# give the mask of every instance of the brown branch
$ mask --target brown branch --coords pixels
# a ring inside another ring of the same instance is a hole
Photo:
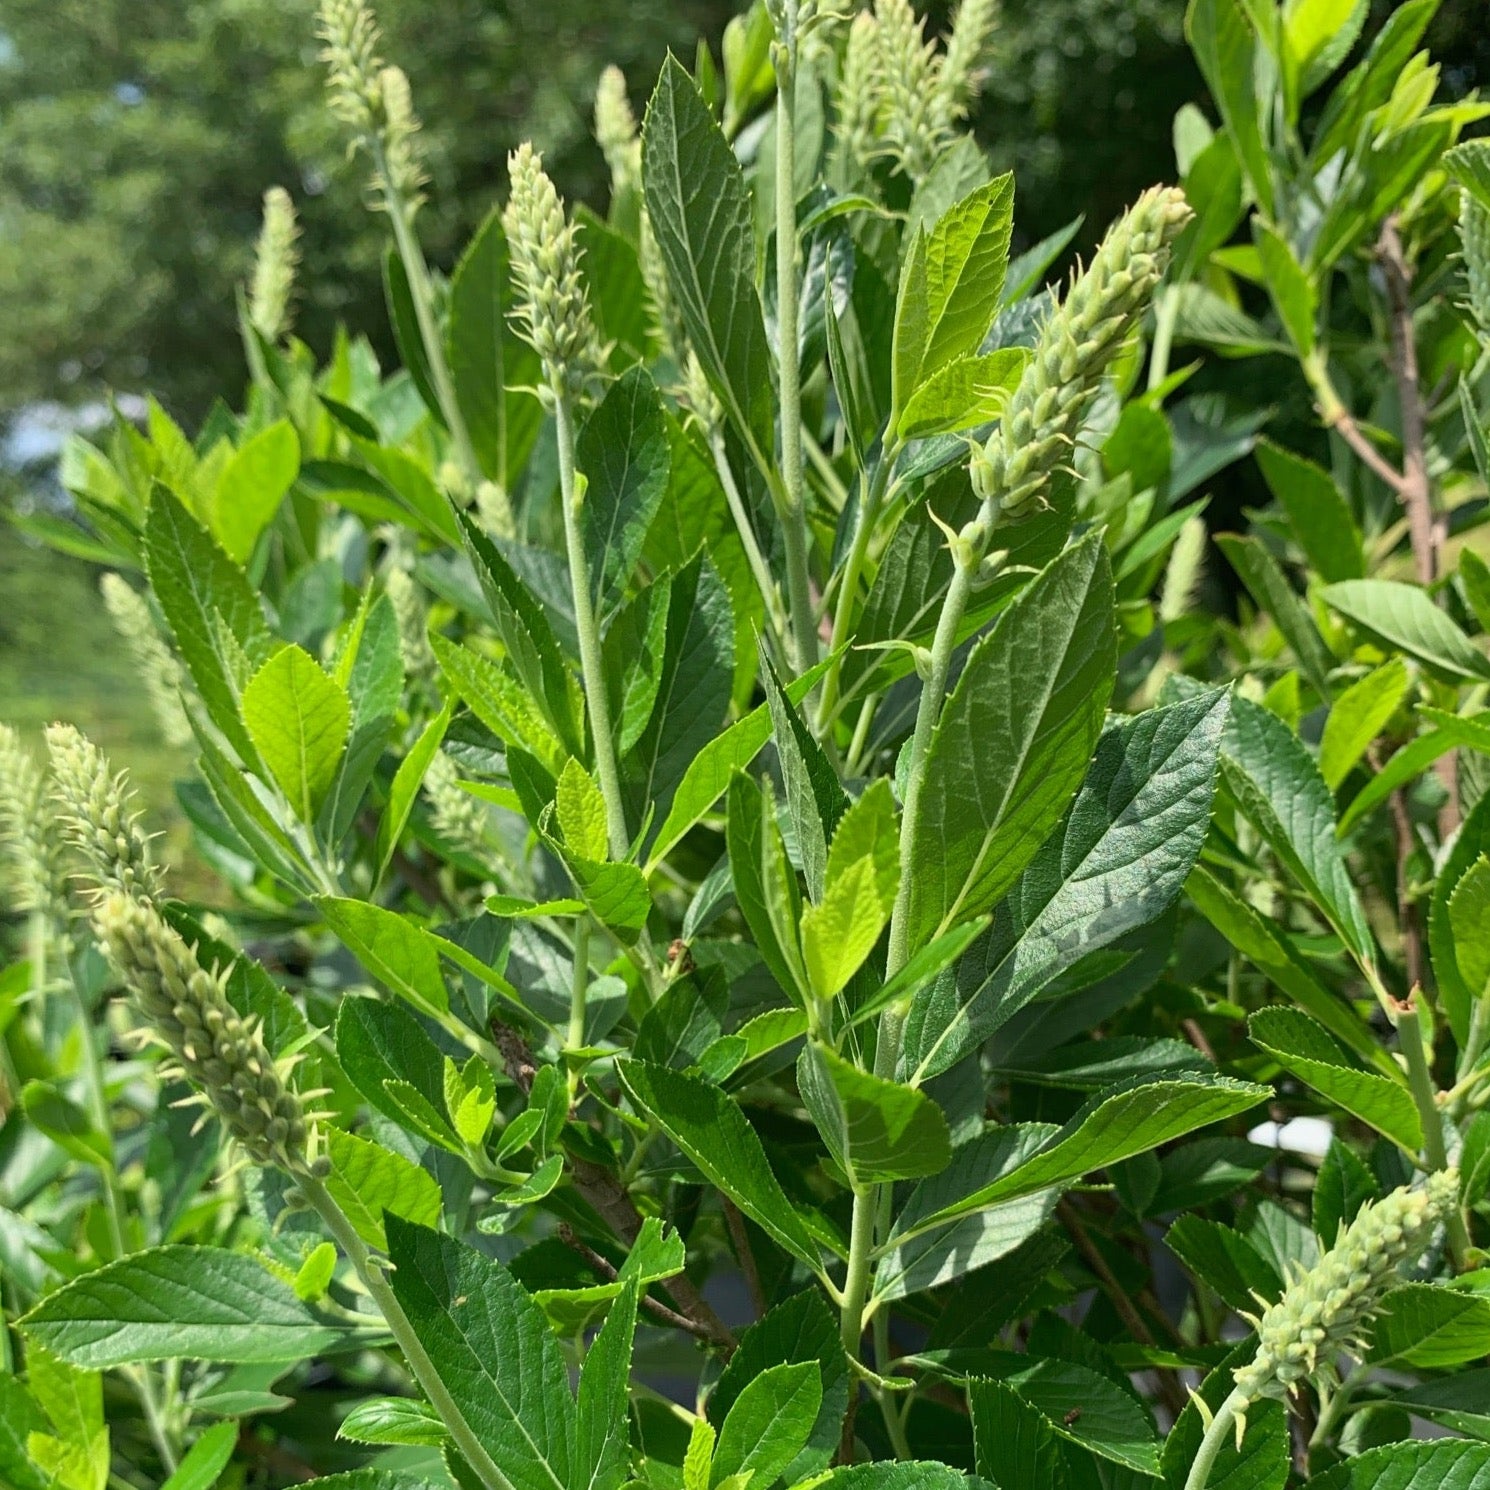
[[[1326,428],[1335,430],[1363,463],[1400,496],[1404,495],[1405,483],[1402,474],[1376,450],[1349,412],[1342,405],[1321,411],[1322,421]]]
[[[722,1197],[725,1220],[734,1249],[744,1277],[755,1315],[758,1319],[766,1312],[767,1306],[759,1270],[750,1241],[743,1216],[734,1202],[727,1197]]]
[[[644,1292],[639,1297],[639,1305],[660,1320],[709,1343],[719,1343],[706,1326],[674,1310]],[[608,1260],[581,1240],[568,1223],[561,1223],[558,1229],[559,1239],[579,1254],[601,1276],[612,1282],[620,1280],[620,1273]]]
[[[1156,1345],[1153,1334],[1080,1221],[1076,1209],[1068,1199],[1063,1197],[1058,1203],[1058,1214],[1081,1255],[1098,1278],[1111,1302],[1136,1342],[1152,1347]],[[1161,1396],[1176,1420],[1187,1404],[1187,1395],[1170,1371],[1155,1366],[1154,1375]]]

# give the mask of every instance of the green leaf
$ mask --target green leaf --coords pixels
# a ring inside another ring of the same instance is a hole
[[[1221,1223],[1190,1214],[1177,1219],[1164,1237],[1166,1245],[1198,1281],[1213,1289],[1230,1308],[1255,1312],[1257,1296],[1273,1301],[1283,1292],[1283,1280],[1274,1264],[1244,1235]]]
[[[1367,1361],[1425,1370],[1447,1369],[1474,1361],[1490,1353],[1490,1297],[1425,1283],[1409,1283],[1388,1293],[1371,1330],[1372,1342],[1366,1356]]]
[[[839,1326],[817,1289],[807,1289],[777,1305],[742,1333],[740,1342],[707,1402],[709,1420],[720,1425],[743,1392],[771,1366],[790,1363],[813,1363],[817,1366],[821,1388],[821,1404],[804,1446],[781,1475],[790,1486],[825,1468],[839,1447],[841,1428],[850,1393],[850,1369],[840,1338]]]
[[[662,401],[647,371],[635,366],[614,383],[581,429],[576,446],[577,465],[588,481],[583,508],[584,543],[594,601],[605,610],[625,588],[633,576],[649,530],[667,490],[671,468],[671,443]]]
[[[617,1063],[617,1074],[634,1104],[651,1117],[712,1184],[729,1196],[738,1208],[790,1252],[816,1269],[818,1265],[817,1246],[774,1176],[759,1139],[738,1104],[722,1090],[703,1079],[635,1060]]]
[[[938,369],[912,393],[896,429],[901,442],[967,430],[991,421],[1000,414],[1030,358],[1027,350],[1007,347],[988,354],[964,354]]]
[[[1081,958],[1157,918],[1173,903],[1194,865],[1209,824],[1219,746],[1228,711],[1229,694],[1218,690],[1125,720],[1104,733],[1087,776],[1061,828],[1054,833],[999,908],[989,932],[964,956],[954,975],[945,975],[915,997],[906,1028],[906,1062],[920,1081],[948,1069]]]
[[[894,323],[892,422],[899,429],[918,389],[940,370],[960,357],[977,352],[990,328],[1001,301],[1011,232],[1014,188],[1012,175],[1007,173],[976,189],[947,211],[928,233],[918,228],[904,259]]]
[[[1038,1412],[1056,1436],[1145,1476],[1158,1477],[1160,1439],[1145,1411],[1131,1394],[1088,1366],[1057,1359],[1033,1359],[999,1351],[1009,1367],[998,1379]],[[982,1398],[987,1382],[976,1377],[967,1383],[975,1429],[980,1410],[985,1415],[996,1409],[994,1401]],[[1080,1413],[1072,1414],[1071,1405],[1079,1405]]]
[[[1348,580],[1325,587],[1321,596],[1331,607],[1389,647],[1403,651],[1450,681],[1482,681],[1490,677],[1490,663],[1458,626],[1416,585],[1391,580]]]
[[[394,912],[364,901],[322,895],[314,901],[328,927],[373,976],[422,1012],[438,1017],[448,1014],[449,1002],[436,949],[415,924]]]
[[[282,419],[258,431],[234,451],[223,468],[211,504],[211,528],[229,557],[239,564],[247,562],[261,533],[271,520],[298,475],[300,464],[300,443],[292,423]]]
[[[86,1111],[62,1092],[53,1081],[32,1080],[26,1083],[20,1094],[22,1110],[34,1127],[73,1158],[97,1168],[106,1169],[113,1164],[112,1136],[108,1133],[99,1131]],[[92,1039],[92,1030],[84,1030],[83,1038]]]
[[[497,547],[466,512],[458,515],[464,541],[507,654],[509,664],[532,698],[541,705],[549,724],[574,755],[582,754],[577,699],[577,690],[542,603],[532,593]]]
[[[1334,665],[1334,659],[1306,606],[1293,589],[1279,564],[1259,540],[1228,534],[1219,534],[1216,542],[1243,580],[1255,601],[1273,620],[1295,655],[1306,677],[1323,699],[1329,700],[1333,692],[1328,681],[1328,673]]]
[[[0,1480],[17,1490],[53,1490],[55,1481],[36,1464],[26,1445],[33,1434],[46,1434],[50,1425],[46,1416],[22,1383],[13,1375],[0,1372]]]
[[[336,1014],[335,1041],[338,1063],[356,1088],[373,1108],[396,1123],[407,1123],[404,1108],[390,1096],[389,1085],[397,1082],[414,1091],[426,1106],[437,1114],[442,1131],[449,1128],[444,1114],[443,1056],[415,1017],[403,1005],[372,998],[344,997]]]
[[[1364,573],[1361,536],[1349,505],[1332,476],[1321,467],[1262,438],[1255,447],[1256,461],[1275,499],[1285,511],[1294,534],[1310,563],[1327,582],[1359,579]]]
[[[98,1370],[138,1362],[183,1358],[228,1362],[264,1362],[301,1360],[339,1341],[345,1332],[322,1323],[296,1296],[291,1287],[248,1256],[208,1245],[167,1245],[129,1256],[77,1277],[46,1297],[21,1321],[24,1331],[45,1349],[74,1366]]]
[[[1390,1400],[1395,1405],[1419,1417],[1466,1436],[1490,1443],[1490,1368],[1457,1372],[1449,1377],[1420,1383],[1396,1393]]]
[[[995,1203],[1073,1181],[1253,1107],[1272,1096],[1268,1087],[1222,1077],[1186,1074],[1151,1083],[1140,1080],[1092,1099],[1031,1158],[924,1221],[945,1220]]]
[[[959,920],[976,916],[998,901],[1018,877],[1065,811],[1085,772],[1099,734],[1115,674],[1111,573],[1100,534],[1091,534],[1055,560],[999,618],[993,630],[974,649],[943,711],[930,745],[914,831],[916,848],[907,918],[908,945],[918,948]]]
[[[1365,1162],[1356,1156],[1352,1149],[1337,1137],[1332,1140],[1317,1177],[1312,1203],[1312,1223],[1316,1234],[1325,1247],[1333,1245],[1342,1227],[1350,1223],[1364,1203],[1378,1199],[1379,1190],[1375,1179]]]
[[[647,110],[643,136],[643,182],[648,215],[677,309],[706,376],[741,433],[766,457],[772,452],[775,417],[771,354],[755,280],[755,249],[752,205],[739,163],[692,79],[674,57],[667,58]]]
[[[612,713],[615,750],[623,758],[636,746],[650,722],[661,685],[666,652],[666,630],[671,598],[671,578],[665,575],[626,602],[607,627],[603,640],[602,661]]]
[[[251,671],[268,657],[274,645],[258,598],[243,574],[174,495],[158,484],[152,493],[144,532],[144,555],[151,588],[192,679],[212,721],[247,763],[254,760],[254,748],[239,715],[238,699]]]
[[[443,1207],[439,1185],[428,1171],[395,1151],[334,1127],[324,1129],[332,1171],[325,1183],[364,1241],[382,1251],[386,1248],[382,1213],[389,1212],[408,1221],[431,1227],[437,1224]]]
[[[1490,857],[1482,854],[1458,881],[1447,903],[1448,923],[1452,934],[1455,960],[1461,978],[1473,1001],[1482,1002],[1490,991]]]
[[[1490,1484],[1490,1444],[1447,1440],[1435,1442],[1403,1442],[1372,1448],[1310,1479],[1311,1490],[1485,1490]]]
[[[238,1423],[224,1420],[206,1429],[181,1459],[176,1470],[162,1485],[159,1490],[212,1490],[231,1458],[236,1447],[239,1434]]]
[[[837,1468],[810,1482],[810,1490],[990,1490],[982,1481],[972,1479],[960,1471],[935,1461],[888,1461]]]
[[[819,999],[829,999],[842,990],[872,951],[892,913],[900,876],[898,816],[888,780],[876,780],[841,818],[828,850],[824,888],[819,903],[806,908],[801,919],[802,955],[813,991]]]
[[[824,893],[829,841],[848,807],[848,801],[833,764],[796,709],[789,703],[771,660],[761,646],[761,677],[771,714],[774,739],[781,764],[786,802],[809,895],[819,901]]]
[[[1405,1082],[1354,1068],[1328,1033],[1301,1011],[1276,1006],[1258,1011],[1249,1021],[1250,1039],[1329,1101],[1345,1109],[1415,1155],[1422,1143],[1421,1121]]]
[[[1371,931],[1337,842],[1332,793],[1306,747],[1278,716],[1241,697],[1234,701],[1221,755],[1223,779],[1243,812],[1357,957],[1369,959],[1375,954]]]
[[[391,1216],[386,1221],[393,1291],[446,1388],[477,1440],[500,1468],[512,1490],[569,1490],[576,1429],[576,1411],[564,1358],[541,1312],[504,1266],[452,1238]]]
[[[652,873],[678,841],[715,806],[737,772],[745,770],[771,737],[772,723],[769,705],[763,703],[704,745],[689,763],[675,793],[668,815],[652,842],[647,873]],[[785,687],[785,695],[792,705],[800,704],[830,665],[827,659]]]
[[[1397,710],[1406,695],[1409,680],[1405,663],[1400,657],[1394,657],[1349,688],[1335,700],[1325,724],[1320,745],[1319,764],[1321,773],[1332,790],[1338,789]]]
[[[1470,811],[1443,861],[1433,887],[1428,918],[1429,945],[1433,970],[1439,988],[1439,1002],[1453,1031],[1456,1042],[1462,1050],[1468,1041],[1475,999],[1483,990],[1471,988],[1460,973],[1454,929],[1449,913],[1450,902],[1461,881],[1482,857],[1490,854],[1490,795],[1485,795]],[[1463,909],[1468,910],[1472,902],[1467,900]]]
[[[645,875],[636,864],[599,862],[564,850],[558,850],[582,899],[593,915],[627,946],[633,945],[639,937],[653,906]]]
[[[755,948],[776,981],[800,1005],[804,1006],[810,989],[798,942],[801,907],[796,875],[789,865],[771,791],[758,786],[742,773],[735,776],[729,791],[726,839],[731,876],[736,901],[755,942]]]
[[[815,1361],[771,1365],[744,1387],[730,1407],[719,1431],[709,1484],[716,1487],[731,1475],[751,1476],[762,1486],[772,1485],[803,1450],[814,1427],[822,1401],[821,1373]]]
[[[627,1281],[585,1356],[578,1385],[573,1490],[616,1490],[628,1478],[630,1467],[630,1442],[628,1430],[629,1377],[637,1311],[638,1292],[647,1286],[631,1265],[640,1257],[640,1243],[629,1256],[623,1276]]]
[[[442,711],[428,721],[398,767],[391,786],[387,804],[379,821],[375,854],[379,879],[386,872],[413,807],[424,776],[440,747],[451,718],[451,705],[448,701]]]
[[[483,473],[504,489],[511,490],[523,468],[542,423],[542,408],[534,396],[518,390],[538,384],[538,357],[526,343],[509,333],[506,323],[512,308],[507,246],[499,209],[493,209],[472,239],[456,267],[450,283],[446,349],[457,400]]]
[[[1046,1417],[1006,1383],[991,1379],[973,1379],[968,1383],[968,1400],[975,1451],[976,1468],[980,1476],[999,1486],[1058,1484],[1064,1477],[1065,1466],[1055,1431]]]
[[[242,693],[242,717],[259,755],[302,822],[312,822],[336,775],[350,728],[351,708],[347,692],[329,677],[311,656],[298,646],[288,646],[275,653],[252,677]]]
[[[1231,136],[1254,195],[1265,216],[1273,215],[1272,167],[1264,137],[1254,76],[1256,41],[1240,0],[1190,0],[1185,17],[1184,32],[1212,97]]]
[[[359,1443],[372,1444],[444,1446],[449,1440],[449,1433],[438,1413],[425,1402],[410,1398],[381,1397],[365,1399],[355,1405],[337,1427],[337,1437]]]
[[[855,1190],[877,1183],[936,1174],[951,1160],[951,1145],[946,1120],[936,1103],[915,1089],[866,1073],[814,1041],[806,1044],[797,1063],[798,1085],[802,1100],[832,1154]]]
[[[1318,306],[1315,288],[1287,242],[1276,230],[1254,217],[1252,231],[1267,289],[1287,335],[1300,359],[1306,359],[1313,355],[1316,344],[1315,322]]]
[[[583,857],[602,861],[609,857],[605,801],[598,786],[578,762],[571,758],[557,780],[554,807],[554,815],[566,848]]]
[[[526,750],[555,775],[571,753],[559,741],[534,700],[517,678],[490,658],[468,647],[456,645],[436,632],[429,639],[445,681],[483,724],[505,742]]]

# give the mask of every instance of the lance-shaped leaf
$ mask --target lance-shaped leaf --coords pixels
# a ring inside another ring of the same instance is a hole
[[[1372,934],[1337,842],[1332,794],[1307,748],[1280,718],[1246,699],[1235,700],[1223,744],[1222,771],[1228,788],[1249,820],[1357,956],[1369,959],[1373,954]]]
[[[1105,732],[1086,778],[1065,820],[996,912],[993,925],[956,968],[922,991],[913,1002],[906,1030],[906,1066],[922,1081],[962,1059],[1060,974],[1084,957],[1163,914],[1178,895],[1199,854],[1210,819],[1220,742],[1228,711],[1228,694],[1216,690],[1124,721]]]
[[[1321,595],[1327,604],[1375,638],[1416,658],[1431,670],[1449,680],[1475,682],[1490,679],[1490,662],[1456,623],[1419,586],[1395,581],[1362,579],[1345,581],[1325,587]]]
[[[676,59],[668,57],[648,107],[643,134],[643,180],[648,215],[675,302],[700,365],[738,428],[767,458],[773,449],[774,411],[771,355],[756,283],[752,202],[738,161],[692,79]]]
[[[241,715],[261,759],[302,822],[312,822],[337,772],[350,728],[351,708],[347,692],[324,672],[317,662],[299,646],[287,646],[275,654],[250,678],[241,698]]]
[[[717,1488],[731,1476],[757,1477],[762,1485],[773,1484],[804,1448],[817,1418],[822,1400],[821,1374],[815,1361],[773,1364],[743,1388],[729,1409],[719,1433],[709,1482]]]
[[[907,929],[910,946],[918,947],[958,920],[973,918],[997,902],[1018,877],[1069,804],[1091,759],[1115,676],[1111,574],[1101,536],[1093,533],[1055,560],[1000,617],[991,633],[974,648],[933,735],[917,817]]]

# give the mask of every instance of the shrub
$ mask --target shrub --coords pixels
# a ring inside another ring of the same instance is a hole
[[[1193,0],[1187,26],[1221,126],[1188,108],[1175,125],[1181,183],[1144,192],[1063,286],[1044,285],[1070,231],[1009,262],[1014,196],[961,127],[981,82],[993,8],[967,0],[941,40],[900,0],[849,16],[822,0],[770,0],[731,25],[722,64],[666,62],[639,127],[618,77],[601,87],[597,133],[615,182],[609,218],[569,212],[531,147],[511,157],[511,187],[445,283],[422,257],[420,120],[362,0],[322,0],[330,94],[393,238],[390,305],[404,367],[391,373],[346,335],[323,364],[290,334],[297,236],[289,199],[272,193],[241,321],[252,387],[190,439],[159,408],[64,465],[87,532],[66,540],[112,560],[107,597],[139,684],[197,750],[179,799],[224,890],[218,906],[175,901],[123,780],[76,730],[50,730],[45,770],[12,732],[0,737],[0,811],[27,952],[4,976],[6,1414],[0,1474],[20,1487],[319,1483],[347,1490],[439,1483],[499,1490],[1107,1485],[1476,1485],[1490,1473],[1480,1358],[1490,1352],[1482,1257],[1490,991],[1484,493],[1490,145],[1457,141],[1480,104],[1434,105],[1434,68],[1416,49],[1432,0],[1405,5],[1346,70],[1364,7]],[[1208,476],[1254,458],[1273,501],[1215,544],[1246,588],[1237,617],[1205,609]],[[1277,400],[1311,399],[1329,466],[1260,437],[1273,409],[1228,400],[1222,360],[1262,357]]]

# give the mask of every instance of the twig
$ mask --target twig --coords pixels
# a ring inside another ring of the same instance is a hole
[[[1335,430],[1345,441],[1361,461],[1397,493],[1402,496],[1405,484],[1401,473],[1377,451],[1357,425],[1352,415],[1341,404],[1321,409],[1321,418],[1326,427]]]
[[[1134,1305],[1082,1224],[1075,1208],[1067,1198],[1058,1201],[1058,1213],[1078,1250],[1101,1282],[1111,1302],[1131,1334],[1138,1343],[1153,1347],[1157,1344],[1145,1320]],[[1169,1371],[1156,1367],[1154,1377],[1166,1405],[1177,1420],[1187,1404],[1186,1394]]]
[[[674,1310],[644,1292],[639,1297],[639,1305],[665,1323],[684,1331],[708,1343],[719,1343],[706,1326]],[[558,1228],[558,1235],[561,1241],[581,1255],[593,1269],[609,1281],[618,1281],[620,1272],[604,1257],[581,1240],[568,1223],[561,1223]]]
[[[726,1225],[745,1280],[755,1316],[759,1318],[766,1312],[767,1306],[759,1271],[742,1214],[729,1197],[722,1197]]]

